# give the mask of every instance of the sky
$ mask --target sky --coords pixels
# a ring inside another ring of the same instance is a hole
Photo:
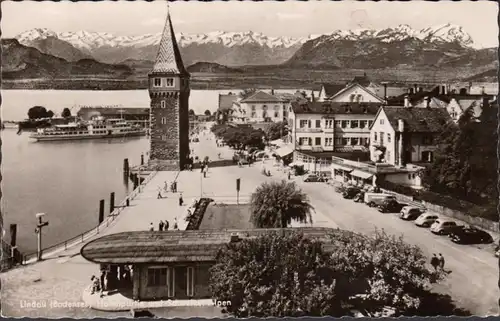
[[[458,2],[445,1],[435,2],[414,1],[408,2],[368,2],[346,1],[339,2],[321,1],[300,2],[296,1],[276,2],[272,1],[256,2],[239,1],[217,2],[176,1],[169,4],[175,31],[190,34],[204,33],[212,31],[249,31],[260,32],[270,36],[280,36],[303,37],[312,34],[329,34],[336,30],[367,28],[377,29],[406,24],[415,29],[420,29],[450,23],[462,26],[466,32],[470,34],[477,48],[498,46],[498,4],[490,1],[469,2],[464,1]],[[2,1],[1,5],[2,13],[1,28],[3,38],[10,38],[32,28],[46,28],[55,32],[74,31],[97,31],[126,36],[161,32],[167,11],[167,1],[103,1],[99,2],[81,1],[76,3],[67,1],[58,2],[46,1],[41,2],[27,1],[18,2]]]

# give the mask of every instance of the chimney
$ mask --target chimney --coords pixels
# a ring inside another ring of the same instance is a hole
[[[485,93],[485,86],[481,86],[481,94],[484,95]]]
[[[419,92],[422,92],[423,90],[422,86],[421,88],[420,86],[418,89]]]
[[[399,167],[403,167],[404,165],[404,156],[403,145],[404,147],[403,140],[404,126],[404,120],[400,119],[398,119],[398,133],[399,137],[398,146],[398,165]]]
[[[417,83],[416,85],[415,83],[413,87],[414,89],[414,93],[417,93],[418,89]]]
[[[314,91],[315,90],[311,90],[311,101],[314,102],[315,102],[316,98],[315,100]]]
[[[429,97],[425,96],[427,97],[424,97],[424,99],[425,107],[428,108],[430,107],[430,101]]]
[[[274,93],[274,89],[271,89],[271,95],[273,95],[274,97],[275,91]]]
[[[469,82],[468,89],[468,93],[471,94],[472,92],[472,82]]]
[[[384,97],[383,97],[386,101],[387,99],[387,84],[385,81],[383,84],[382,82],[384,89]]]
[[[404,98],[404,107],[410,107],[409,98],[407,94]]]

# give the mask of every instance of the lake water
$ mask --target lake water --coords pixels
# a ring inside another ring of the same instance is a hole
[[[106,199],[106,215],[109,210],[109,193],[115,192],[117,204],[121,201],[132,187],[124,183],[122,172],[124,158],[129,158],[131,165],[138,164],[140,160],[140,154],[149,151],[149,142],[147,138],[131,138],[125,139],[38,143],[30,140],[28,132],[18,136],[15,129],[2,130],[2,211],[8,239],[8,225],[15,222],[18,226],[17,238],[19,250],[27,252],[36,251],[35,214],[39,212],[45,212],[49,225],[44,231],[43,247],[52,245],[81,233],[95,226],[98,221],[99,200]],[[40,90],[2,90],[2,102],[1,111],[3,120],[21,120],[27,118],[27,112],[32,106],[41,105],[59,114],[66,107],[89,105],[120,105],[124,107],[149,107],[149,97],[146,90],[124,91],[72,91]],[[191,90],[190,107],[199,115],[207,109],[213,112],[217,109],[219,93],[227,93],[231,91]],[[278,92],[295,92],[295,90],[282,90]],[[240,89],[230,90],[238,93]],[[78,107],[71,112],[77,113]]]

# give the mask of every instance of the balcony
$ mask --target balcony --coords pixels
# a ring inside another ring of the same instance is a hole
[[[299,133],[319,133],[323,132],[323,129],[321,128],[296,128],[296,132]]]

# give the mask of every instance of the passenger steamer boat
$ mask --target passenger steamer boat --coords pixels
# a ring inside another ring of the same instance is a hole
[[[137,125],[133,125],[122,119],[105,119],[102,117],[98,117],[90,121],[73,123],[62,125],[57,125],[47,128],[39,128],[36,133],[29,136],[38,141],[51,141],[72,140],[95,139],[120,138],[138,136],[144,136],[147,134],[147,130]]]

